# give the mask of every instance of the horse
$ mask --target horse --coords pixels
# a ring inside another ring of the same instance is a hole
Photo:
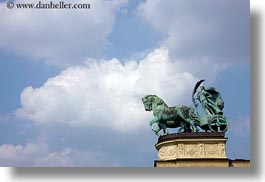
[[[167,128],[176,128],[181,127],[178,129],[178,133],[185,132],[198,132],[197,123],[198,120],[196,114],[195,116],[194,109],[191,107],[182,105],[178,105],[173,107],[168,107],[168,106],[162,99],[155,95],[148,95],[144,97],[143,96],[142,100],[144,107],[146,111],[153,111],[153,115],[154,117],[149,123],[150,128],[155,132],[155,134],[159,136],[159,132],[162,128],[163,130],[164,135],[169,134],[169,132]],[[155,122],[157,125],[157,129],[152,126]]]

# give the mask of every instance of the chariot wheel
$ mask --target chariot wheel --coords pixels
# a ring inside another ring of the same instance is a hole
[[[226,132],[228,128],[228,124],[227,120],[224,116],[220,115],[215,115],[213,116],[209,119],[208,126],[211,131],[216,132]]]

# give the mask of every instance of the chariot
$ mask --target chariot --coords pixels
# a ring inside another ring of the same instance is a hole
[[[216,132],[226,132],[228,128],[228,121],[224,115],[223,114],[222,110],[224,107],[224,103],[220,93],[214,88],[210,87],[206,89],[202,85],[201,87],[201,83],[206,80],[199,80],[201,81],[197,82],[194,88],[192,95],[192,100],[194,104],[197,116],[197,123],[200,127],[202,129],[206,131],[211,130],[209,131]],[[204,115],[200,113],[197,101],[199,101],[201,105],[201,106],[205,113]],[[200,91],[196,92],[198,91],[197,90],[200,85]],[[197,98],[195,98],[195,93],[197,92],[197,96]]]

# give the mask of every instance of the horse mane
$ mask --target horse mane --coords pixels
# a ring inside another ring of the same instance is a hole
[[[165,104],[164,100],[159,97],[155,95],[149,95],[147,96],[151,96],[155,98],[157,103],[157,105],[164,105],[168,107],[166,103]]]

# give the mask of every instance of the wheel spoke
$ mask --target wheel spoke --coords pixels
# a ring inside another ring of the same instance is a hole
[[[211,118],[210,119],[208,123],[208,126],[211,131],[218,132],[223,132],[227,130],[227,125],[226,120],[223,116],[217,115],[215,116],[214,116]]]

